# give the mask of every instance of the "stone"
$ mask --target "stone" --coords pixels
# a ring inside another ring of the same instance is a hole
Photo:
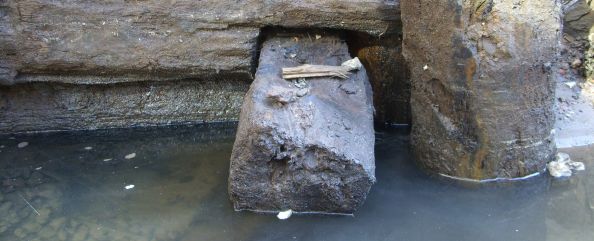
[[[582,61],[580,59],[576,59],[572,61],[571,66],[573,69],[577,69],[582,66]]]
[[[32,186],[38,185],[43,183],[46,178],[45,177],[41,172],[36,171],[34,172],[33,172],[29,178],[29,179],[26,180],[27,185]]]
[[[7,213],[13,206],[12,202],[8,201],[1,203],[0,206],[0,212],[5,213]]]
[[[14,233],[14,234],[17,238],[24,239],[22,238],[26,237],[27,233],[25,232],[26,231],[20,228],[16,228],[13,233]]]
[[[35,216],[35,220],[38,224],[43,225],[47,224],[52,213],[52,209],[45,207],[39,209],[39,215]]]
[[[87,239],[88,234],[89,230],[86,226],[82,225],[77,228],[77,230],[72,234],[72,238],[70,238],[74,241],[83,241]]]
[[[521,177],[544,171],[546,163],[555,159],[555,142],[552,133],[555,115],[553,111],[555,84],[547,63],[555,61],[559,48],[561,28],[561,10],[556,1],[544,0],[520,1],[484,0],[461,1],[425,0],[403,0],[401,4],[403,27],[403,54],[411,70],[412,88],[411,96],[412,122],[411,144],[418,163],[428,171],[456,177],[484,180],[488,179]]]
[[[55,230],[53,230],[48,226],[44,226],[46,227],[41,228],[37,234],[40,239],[43,240],[50,240],[54,239],[52,237],[56,235],[56,234]]]
[[[61,229],[57,231],[57,240],[63,241],[67,240],[68,236],[68,235],[64,229]]]
[[[50,220],[49,226],[53,228],[54,230],[58,230],[63,227],[66,221],[66,218],[62,216],[63,217],[59,217],[55,218],[51,221]]]
[[[295,93],[301,87],[281,78],[281,68],[306,64],[329,65],[337,66],[350,58],[346,43],[336,36],[326,35],[318,40],[294,42],[292,35],[271,37],[264,41],[256,77],[245,97],[236,138],[232,152],[229,179],[229,193],[235,209],[276,212],[290,209],[294,212],[352,213],[363,204],[367,194],[375,180],[373,110],[371,88],[364,68],[352,73],[348,79],[330,78],[310,78],[306,82],[309,93],[299,98]],[[282,102],[277,98],[270,98],[270,92],[282,94]],[[296,58],[285,57],[289,51],[298,53]],[[308,36],[296,36],[303,40]],[[340,86],[348,86],[346,91]]]
[[[23,225],[23,229],[24,229],[29,232],[33,233],[34,232],[38,232],[42,227],[39,223],[35,222],[27,222]],[[29,216],[32,217],[36,218],[38,216],[34,215]]]

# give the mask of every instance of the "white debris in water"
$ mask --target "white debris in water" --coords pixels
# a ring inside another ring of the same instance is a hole
[[[423,68],[423,70],[428,70],[429,69],[428,65],[424,65]]]
[[[40,167],[35,168],[36,171],[37,169],[37,171],[42,169],[41,165]]]
[[[565,85],[571,89],[576,86],[576,82],[574,81],[570,82],[563,83],[565,84]]]
[[[87,150],[91,150],[94,148],[90,146],[88,146],[83,149]]]
[[[557,155],[557,159],[547,164],[547,168],[551,176],[558,178],[563,177],[570,177],[573,173],[573,171],[581,171],[585,170],[585,165],[581,162],[575,162],[571,160],[568,154],[559,152]]]
[[[127,155],[126,154],[125,159],[131,159],[136,157],[136,153],[131,153]]]
[[[284,220],[290,218],[292,214],[292,210],[290,209],[288,210],[279,212],[277,215],[277,218],[281,220]]]
[[[108,158],[103,160],[104,162],[108,162],[112,160],[112,158]]]
[[[127,184],[124,188],[127,190],[132,189],[136,186],[132,184],[128,185]]]
[[[23,148],[29,145],[29,143],[27,142],[20,142],[22,143],[18,143],[17,147],[19,148]]]

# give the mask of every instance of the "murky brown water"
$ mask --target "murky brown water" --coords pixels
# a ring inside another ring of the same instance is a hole
[[[517,183],[498,183],[479,186],[462,184],[427,176],[415,167],[408,151],[408,137],[404,129],[378,133],[377,152],[377,184],[373,187],[366,203],[354,217],[336,216],[296,216],[284,221],[277,220],[275,216],[234,212],[226,194],[228,164],[236,126],[229,125],[84,132],[11,136],[0,136],[0,240],[285,240],[553,240],[594,240],[594,173],[593,168],[594,146],[567,150],[574,160],[586,162],[587,170],[568,180],[553,180],[544,176]],[[29,142],[26,147],[18,148],[18,143]],[[134,158],[125,159],[131,152],[136,154]]]

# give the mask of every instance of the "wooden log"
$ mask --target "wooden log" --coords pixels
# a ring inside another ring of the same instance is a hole
[[[255,79],[244,100],[237,134],[231,158],[229,185],[230,196],[236,210],[277,211],[289,209],[298,212],[344,213],[349,215],[362,205],[371,186],[375,181],[373,111],[371,88],[364,69],[352,73],[345,79],[326,77],[296,81],[288,81],[282,78],[282,66],[294,66],[299,64],[298,58],[315,66],[326,65],[348,71],[346,66],[336,66],[350,58],[346,44],[335,37],[326,37],[311,43],[294,42],[290,37],[274,37],[264,42]],[[298,71],[311,68],[302,66],[294,69]],[[296,52],[300,54],[295,58],[286,58]]]

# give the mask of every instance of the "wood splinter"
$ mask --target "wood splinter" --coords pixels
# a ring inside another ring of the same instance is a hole
[[[295,67],[282,68],[282,75],[283,79],[311,78],[312,77],[337,77],[342,79],[346,79],[350,76],[350,71],[354,71],[358,70],[363,66],[357,57],[344,62],[340,66],[318,65],[311,65],[307,64]]]

